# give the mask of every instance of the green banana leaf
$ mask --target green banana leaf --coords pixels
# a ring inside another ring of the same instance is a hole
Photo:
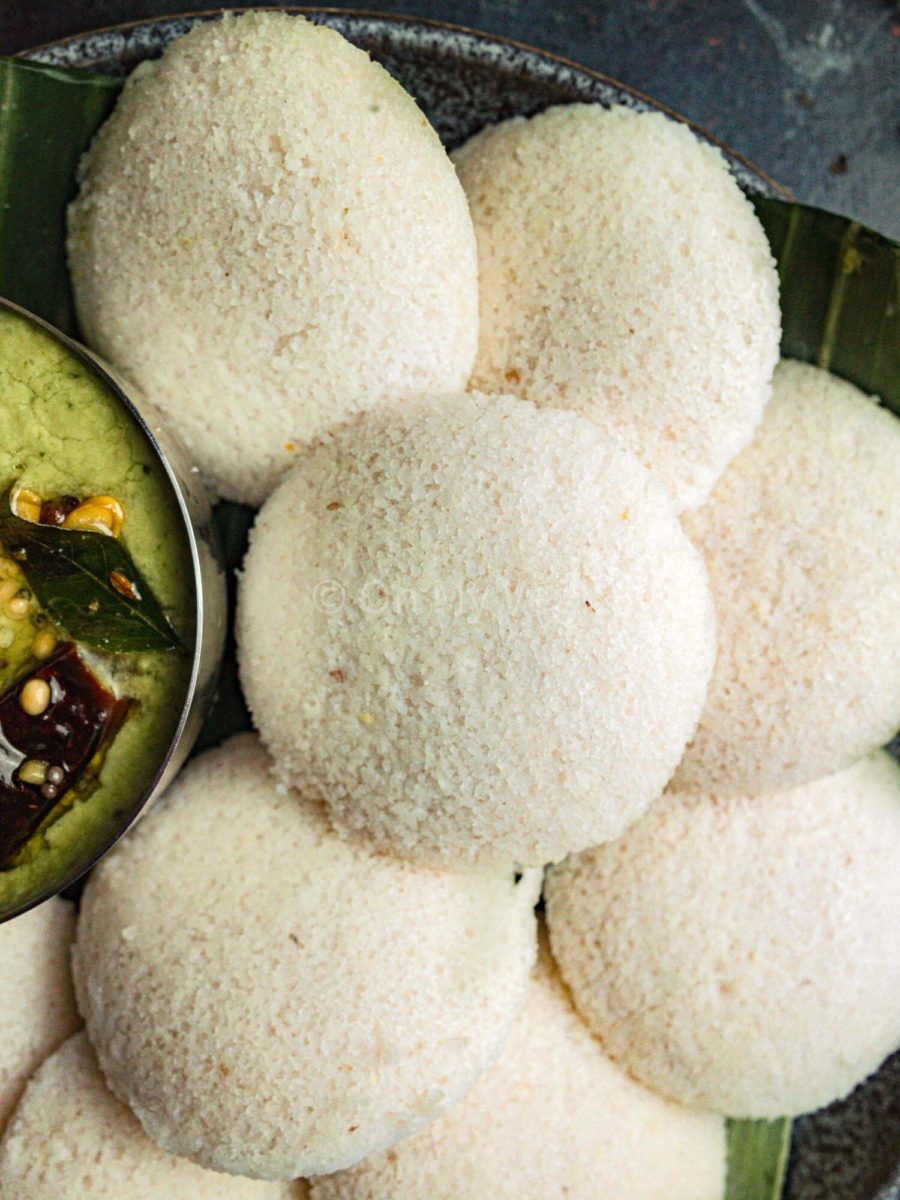
[[[786,1119],[771,1121],[757,1120],[733,1121],[727,1122],[727,1186],[725,1200],[779,1200],[783,1192],[790,1147],[791,1120]]]
[[[64,250],[64,211],[76,188],[76,170],[80,156],[114,104],[123,80],[71,70],[63,70],[12,59],[0,59],[0,294],[40,316],[71,336],[76,330]]]
[[[900,416],[900,245],[855,221],[810,207],[757,196],[754,202],[778,263],[783,320],[782,355],[811,362],[850,380],[868,393],[880,396],[891,410]]]
[[[64,212],[73,193],[78,159],[114,104],[122,79],[0,58],[0,293],[77,337],[65,260]],[[837,215],[775,199],[753,197],[779,266],[784,323],[783,354],[825,366],[880,397],[900,416],[900,247],[873,231]],[[783,1193],[792,1122],[782,1121],[729,1121],[728,1126],[728,1178],[726,1200],[779,1200]],[[248,725],[231,652],[227,657],[218,700],[198,744],[201,749]],[[228,568],[235,568],[243,557],[252,511],[226,503],[216,513]]]

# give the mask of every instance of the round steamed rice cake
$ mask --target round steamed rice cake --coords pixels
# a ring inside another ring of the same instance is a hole
[[[27,1080],[43,1059],[77,1029],[80,1024],[72,988],[69,958],[75,922],[74,907],[57,897],[0,926],[0,1128],[1,1132]]]
[[[681,791],[762,792],[793,786],[843,768],[890,740],[900,723],[900,421],[852,385],[818,368],[785,360],[776,371],[773,397],[755,440],[730,466],[705,505],[685,519],[685,529],[706,559],[718,618],[718,657],[700,725],[672,785]]]
[[[679,508],[696,506],[703,499],[730,458],[748,442],[764,408],[778,352],[780,320],[776,269],[763,229],[718,150],[696,138],[685,125],[663,116],[589,104],[553,107],[532,119],[515,118],[477,134],[453,156],[470,204],[477,237],[480,284],[480,341],[471,385],[487,392],[513,391],[543,406],[576,409],[617,433],[670,490]]]
[[[615,1061],[647,1085],[678,1101],[744,1118],[768,1118],[805,1112],[844,1096],[900,1044],[900,765],[880,751],[840,773],[779,794],[760,796],[668,795],[618,841],[571,858],[551,872],[546,893],[552,950],[579,1010]]]
[[[79,321],[88,342],[143,390],[224,496],[259,504],[290,461],[294,444],[381,398],[465,386],[477,341],[477,274],[474,236],[464,194],[440,141],[411,97],[377,64],[335,32],[287,14],[258,13],[201,24],[135,71],[81,166],[81,191],[69,210],[69,259]]]
[[[241,1200],[300,1200],[308,1195],[305,1184],[267,1183],[209,1172],[184,1159],[177,1159],[160,1150],[144,1133],[134,1115],[108,1091],[85,1033],[72,1037],[43,1064],[29,1084],[0,1145],[0,1193],[4,1200]]]
[[[480,1080],[464,1100],[417,1135],[386,1152],[374,1155],[347,1171],[310,1181],[311,1200],[458,1200],[462,1197],[496,1200],[598,1200],[721,1200],[725,1175],[724,1123],[720,1117],[681,1108],[654,1095],[614,1066],[577,1016],[552,966],[543,962],[531,983],[525,1006],[497,1065]]]
[[[523,997],[535,955],[536,872],[518,878],[511,869],[462,873],[421,869],[339,840],[318,807],[276,789],[257,739],[246,734],[195,761],[146,820],[94,871],[84,895],[74,957],[77,996],[108,1083],[163,1148],[211,1168],[260,1178],[287,1179],[334,1171],[415,1131],[462,1095],[498,1054]]]
[[[684,535],[667,496],[635,459],[578,414],[537,409],[516,399],[472,394],[367,413],[300,454],[297,465],[259,514],[241,580],[237,627],[241,675],[251,711],[281,781],[325,802],[339,827],[367,835],[379,848],[427,861],[486,861],[542,864],[619,834],[663,789],[696,725],[714,656],[714,620],[702,563]]]

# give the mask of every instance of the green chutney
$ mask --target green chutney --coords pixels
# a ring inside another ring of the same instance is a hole
[[[119,539],[155,595],[185,649],[112,653],[77,644],[79,656],[107,690],[134,701],[122,725],[106,746],[96,785],[81,798],[72,790],[63,797],[36,832],[0,872],[0,916],[43,895],[77,873],[102,852],[128,818],[157,773],[177,727],[189,687],[195,620],[194,572],[185,522],[172,486],[146,434],[111,389],[67,347],[26,318],[0,308],[0,489],[15,487],[43,498],[113,496],[125,511]],[[37,662],[33,648],[40,632],[69,639],[68,632],[51,627],[35,601],[25,604],[9,598],[17,566],[0,551],[0,623],[0,691],[10,687]]]

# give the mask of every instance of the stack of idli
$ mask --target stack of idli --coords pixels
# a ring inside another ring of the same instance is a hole
[[[6,1124],[23,1088],[31,1075],[44,1059],[78,1028],[80,1024],[72,986],[69,960],[75,925],[75,911],[73,905],[54,897],[38,908],[0,926],[0,1134]]]
[[[79,1005],[102,1069],[112,1089],[162,1148],[213,1170],[272,1180],[335,1171],[414,1132],[461,1097],[498,1055],[522,1003],[536,951],[535,907],[541,876],[504,867],[439,872],[338,838],[317,803],[277,788],[257,739],[247,733],[200,758],[180,777],[162,803],[92,875],[82,901],[73,965]]]
[[[784,360],[775,371],[773,395],[754,440],[727,467],[707,501],[683,520],[708,565],[718,624],[716,664],[701,722],[664,798],[620,839],[572,856],[550,872],[546,891],[553,952],[582,1016],[622,1068],[668,1097],[736,1117],[765,1118],[808,1112],[846,1095],[900,1045],[900,871],[900,767],[881,747],[900,725],[900,582],[896,554],[900,531],[900,423],[872,397],[818,367]]]
[[[543,864],[618,835],[662,792],[700,718],[715,651],[714,619],[703,562],[684,534],[666,493],[634,458],[579,414],[539,409],[521,400],[470,393],[367,412],[309,448],[260,513],[243,570],[237,626],[241,675],[251,712],[283,783],[324,801],[340,828],[366,836],[384,850],[427,861]]]
[[[765,233],[719,152],[664,115],[575,103],[550,109],[530,119],[515,118],[477,134],[453,156],[470,204],[477,238],[480,279],[480,340],[471,384],[487,392],[513,391],[543,407],[574,409],[614,432],[668,488],[679,508],[693,507],[703,500],[728,462],[749,440],[766,404],[778,352],[780,323],[777,274]]]
[[[859,389],[820,368],[785,360],[775,372],[774,393],[755,440],[729,466],[706,504],[685,518],[685,530],[703,554],[709,571],[718,621],[718,656],[701,723],[676,774],[674,786],[681,791],[717,791],[726,794],[781,790],[841,770],[891,740],[900,723],[900,421]]]
[[[0,1190],[5,1200],[311,1196],[313,1200],[548,1200],[722,1200],[725,1170],[723,1118],[799,1114],[845,1094],[900,1043],[900,767],[878,748],[900,724],[900,424],[851,385],[798,362],[780,364],[777,274],[762,228],[719,153],[664,116],[578,104],[484,130],[449,159],[413,100],[379,67],[335,33],[279,13],[203,22],[134,75],[84,161],[68,224],[72,282],[84,334],[157,408],[220,495],[261,504],[240,580],[236,635],[241,678],[256,730],[201,756],[93,873],[83,897],[73,958],[79,1022],[66,966],[72,916],[58,900],[0,931],[0,991],[8,1030],[0,1062]],[[537,905],[544,867],[550,947],[538,950]]]
[[[305,1183],[272,1184],[207,1171],[188,1161],[169,1156],[146,1136],[136,1118],[107,1088],[85,1033],[78,1033],[47,1059],[29,1083],[9,1130],[0,1144],[0,1194],[6,1200],[243,1200],[305,1200],[308,1194]]]
[[[547,910],[552,949],[579,1011],[617,1063],[648,1086],[677,1101],[739,1117],[772,1117],[804,1113],[845,1095],[900,1044],[900,791],[900,765],[882,750],[838,774],[770,795],[670,794],[619,840],[573,856],[548,874]]]
[[[725,1184],[725,1123],[715,1115],[679,1107],[648,1091],[613,1065],[575,1012],[546,952],[530,983],[525,1004],[500,1059],[460,1104],[420,1133],[388,1151],[370,1156],[354,1168],[311,1181],[311,1200],[482,1200],[514,1200],[564,1197],[573,1200],[615,1197],[619,1200],[719,1200]]]
[[[296,447],[338,421],[387,397],[457,390],[465,385],[476,352],[478,299],[475,241],[465,197],[440,140],[411,97],[379,65],[335,32],[283,14],[267,13],[201,24],[131,75],[115,109],[81,163],[81,191],[69,210],[69,260],[79,322],[87,341],[145,393],[220,494],[258,505],[290,464]]]

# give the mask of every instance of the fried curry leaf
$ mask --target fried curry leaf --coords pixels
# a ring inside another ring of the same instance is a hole
[[[18,562],[31,589],[51,619],[76,640],[115,653],[175,650],[182,645],[147,581],[141,575],[124,545],[116,538],[99,533],[71,530],[24,521],[11,512],[8,495],[0,509],[0,541],[6,553],[12,555]]]

